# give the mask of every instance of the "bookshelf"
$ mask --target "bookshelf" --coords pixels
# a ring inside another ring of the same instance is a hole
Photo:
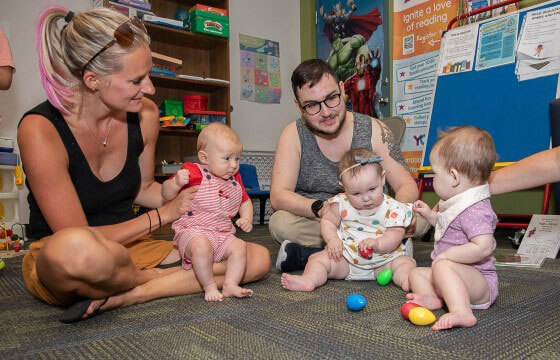
[[[145,25],[151,38],[151,49],[155,52],[183,60],[183,65],[177,69],[177,73],[187,75],[224,80],[230,81],[229,56],[229,40],[223,38],[184,31],[154,24],[146,23]],[[190,94],[204,95],[208,96],[208,110],[225,112],[227,117],[227,123],[230,124],[230,85],[226,83],[186,79],[156,75],[150,76],[156,89],[153,99],[158,106],[166,99],[182,100],[183,95]],[[163,160],[181,161],[184,156],[196,155],[196,141],[199,131],[181,128],[162,128],[158,140],[155,160],[157,165]],[[176,10],[180,8],[189,9],[201,1],[177,0],[151,0],[152,10],[157,16],[173,18]],[[229,9],[229,0],[210,0],[202,3],[218,8]]]
[[[145,26],[151,39],[150,47],[152,51],[182,60],[183,64],[177,68],[177,74],[230,81],[229,56],[229,39],[185,31],[145,22]],[[219,81],[209,81],[188,79],[158,75],[149,75],[157,92],[151,98],[159,107],[165,99],[182,101],[185,94],[204,95],[208,97],[207,108],[212,111],[221,111],[226,113],[227,123],[230,124],[230,84]],[[160,164],[162,160],[172,160],[179,162],[186,156],[196,155],[196,141],[199,131],[177,127],[161,128],[156,149],[155,163]],[[188,10],[199,2],[210,6],[229,10],[229,0],[206,0],[202,2],[198,0],[150,0],[152,7],[151,11],[157,16],[173,19],[177,9],[182,8]],[[108,6],[108,0],[103,0],[104,6]]]

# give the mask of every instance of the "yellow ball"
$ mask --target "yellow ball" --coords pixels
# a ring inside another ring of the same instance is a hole
[[[412,323],[416,325],[422,326],[431,324],[436,321],[436,318],[434,314],[429,310],[425,308],[421,307],[418,307],[411,309],[409,313],[409,318]]]

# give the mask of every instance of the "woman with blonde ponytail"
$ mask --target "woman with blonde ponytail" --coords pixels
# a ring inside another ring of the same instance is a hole
[[[150,39],[141,21],[105,8],[97,8],[75,13],[58,6],[51,6],[42,11],[37,22],[36,35],[40,77],[48,99],[23,115],[18,130],[18,141],[29,190],[30,237],[41,240],[32,243],[23,261],[23,272],[26,286],[33,295],[49,304],[68,307],[60,319],[64,322],[79,321],[109,310],[163,297],[202,292],[201,288],[193,272],[170,266],[181,258],[170,242],[153,240],[149,233],[175,220],[188,209],[197,189],[184,191],[167,203],[161,196],[161,185],[154,181],[154,156],[159,128],[157,106],[143,95],[153,95],[154,88],[148,75],[152,65],[149,45]],[[246,272],[243,281],[248,282],[261,278],[270,270],[269,252],[262,246],[248,243]],[[225,263],[214,264],[215,281],[221,285],[225,271]],[[132,212],[133,203],[152,210],[137,217]]]

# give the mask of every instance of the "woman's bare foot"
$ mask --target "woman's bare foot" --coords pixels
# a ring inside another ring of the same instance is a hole
[[[421,295],[413,293],[406,294],[407,299],[407,303],[415,303],[425,308],[431,310],[435,310],[443,308],[443,301],[436,296],[432,295]]]
[[[472,314],[451,313],[447,313],[442,315],[438,320],[432,327],[433,330],[439,330],[448,329],[456,327],[472,327],[476,325],[477,321],[476,317]]]
[[[309,292],[314,290],[315,286],[311,281],[307,279],[302,276],[293,275],[285,273],[283,273],[281,277],[281,281],[283,288],[293,291],[305,291]]]
[[[251,289],[243,288],[239,286],[236,284],[224,284],[223,286],[222,293],[224,297],[235,297],[240,298],[249,297],[253,295],[253,291]]]
[[[222,301],[224,297],[223,295],[218,289],[215,283],[213,283],[203,288],[205,293],[204,296],[205,301]]]

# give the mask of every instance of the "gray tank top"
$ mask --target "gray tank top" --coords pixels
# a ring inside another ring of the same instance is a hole
[[[343,191],[339,183],[338,174],[338,162],[334,162],[328,159],[321,151],[317,143],[314,133],[306,126],[301,118],[296,121],[297,129],[301,146],[301,150],[300,169],[295,191],[298,194],[308,198],[325,200]],[[357,113],[353,113],[354,117],[354,124],[351,148],[363,148],[372,149],[371,141],[372,135],[371,117]]]

